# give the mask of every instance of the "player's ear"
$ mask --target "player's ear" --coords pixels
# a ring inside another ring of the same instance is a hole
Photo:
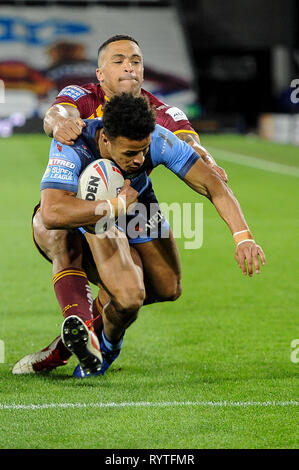
[[[110,142],[109,138],[107,137],[104,130],[102,132],[102,139],[105,145],[106,143],[106,146],[108,142]]]
[[[102,68],[97,68],[96,71],[96,76],[99,82],[103,82],[103,77]]]

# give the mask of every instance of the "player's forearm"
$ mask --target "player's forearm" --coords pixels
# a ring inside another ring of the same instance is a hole
[[[222,188],[217,188],[217,190],[210,190],[210,197],[211,201],[215,207],[222,219],[223,219],[230,229],[232,234],[240,231],[247,230],[250,232],[249,228],[241,209],[240,205],[238,201],[235,197],[231,189],[226,185],[221,183]]]
[[[53,135],[53,131],[54,127],[60,119],[62,119],[68,117],[68,113],[66,109],[63,106],[59,105],[55,105],[50,108],[47,111],[44,118],[43,125],[45,133],[50,137],[54,136]]]
[[[200,140],[198,135],[189,133],[184,133],[182,132],[177,134],[177,137],[189,144],[194,150],[197,153],[202,157],[205,162],[209,162],[214,165],[216,165],[216,161],[214,159],[204,147],[200,144]]]
[[[45,202],[41,201],[41,213],[44,225],[48,230],[59,229],[69,229],[78,227],[89,224],[94,224],[98,221],[100,217],[95,215],[96,206],[100,202],[90,201],[76,200],[74,197],[72,201],[68,201],[68,197],[63,199],[65,200],[52,203],[49,201]]]
[[[113,214],[117,215],[118,211],[118,203],[117,198],[111,200],[110,204],[106,201],[89,201],[78,199],[75,197],[67,195],[55,200],[47,197],[41,198],[41,213],[44,225],[48,230],[77,228],[83,226],[96,224],[102,217],[109,216]]]
[[[213,167],[221,177],[223,181],[227,182],[228,178],[225,170],[218,165],[215,160],[207,150],[201,145],[199,137],[197,134],[181,132],[176,135],[181,139],[190,145],[196,153],[200,155],[202,160],[207,164]]]
[[[215,170],[211,168],[200,160],[198,160],[194,166],[188,172],[184,179],[189,186],[197,192],[209,198],[214,205],[220,215],[233,233],[243,230],[248,230],[248,227],[240,206],[232,191]]]

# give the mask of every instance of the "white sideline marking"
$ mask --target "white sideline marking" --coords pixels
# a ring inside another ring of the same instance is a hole
[[[208,148],[212,155],[217,154],[216,160],[223,160],[249,167],[255,168],[275,173],[282,174],[290,176],[299,177],[299,168],[287,165],[277,163],[242,154],[237,153],[212,147]],[[299,148],[298,153],[299,155]]]
[[[264,407],[275,407],[298,406],[299,402],[297,401],[292,400],[288,401],[238,401],[234,402],[224,401],[215,402],[211,401],[186,401],[180,402],[176,401],[170,402],[118,402],[120,403],[112,402],[104,403],[100,402],[96,403],[56,403],[34,404],[0,404],[0,410],[27,410],[65,408],[112,408],[141,407],[173,407],[177,406],[214,407],[247,407],[251,406]]]

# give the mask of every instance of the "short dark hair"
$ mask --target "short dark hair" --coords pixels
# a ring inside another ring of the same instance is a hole
[[[98,57],[103,49],[105,49],[108,44],[119,41],[124,40],[131,41],[138,45],[139,46],[138,42],[132,37],[128,35],[123,35],[119,34],[121,35],[115,35],[106,40],[104,43],[102,43],[98,49]]]
[[[124,93],[112,97],[110,101],[106,103],[103,112],[103,129],[107,137],[112,140],[118,137],[124,137],[130,140],[142,140],[146,138],[154,131],[156,123],[156,115],[155,110],[151,107],[147,98],[143,96],[135,97],[129,93]]]

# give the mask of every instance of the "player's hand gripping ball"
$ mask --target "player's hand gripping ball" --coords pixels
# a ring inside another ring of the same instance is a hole
[[[78,186],[77,198],[93,201],[102,200],[109,200],[117,197],[124,184],[124,179],[121,171],[114,162],[108,159],[99,159],[94,161],[85,168],[79,177]],[[103,233],[114,225],[116,221],[113,215],[110,217],[104,216],[97,224],[86,226],[83,228],[90,233]]]

